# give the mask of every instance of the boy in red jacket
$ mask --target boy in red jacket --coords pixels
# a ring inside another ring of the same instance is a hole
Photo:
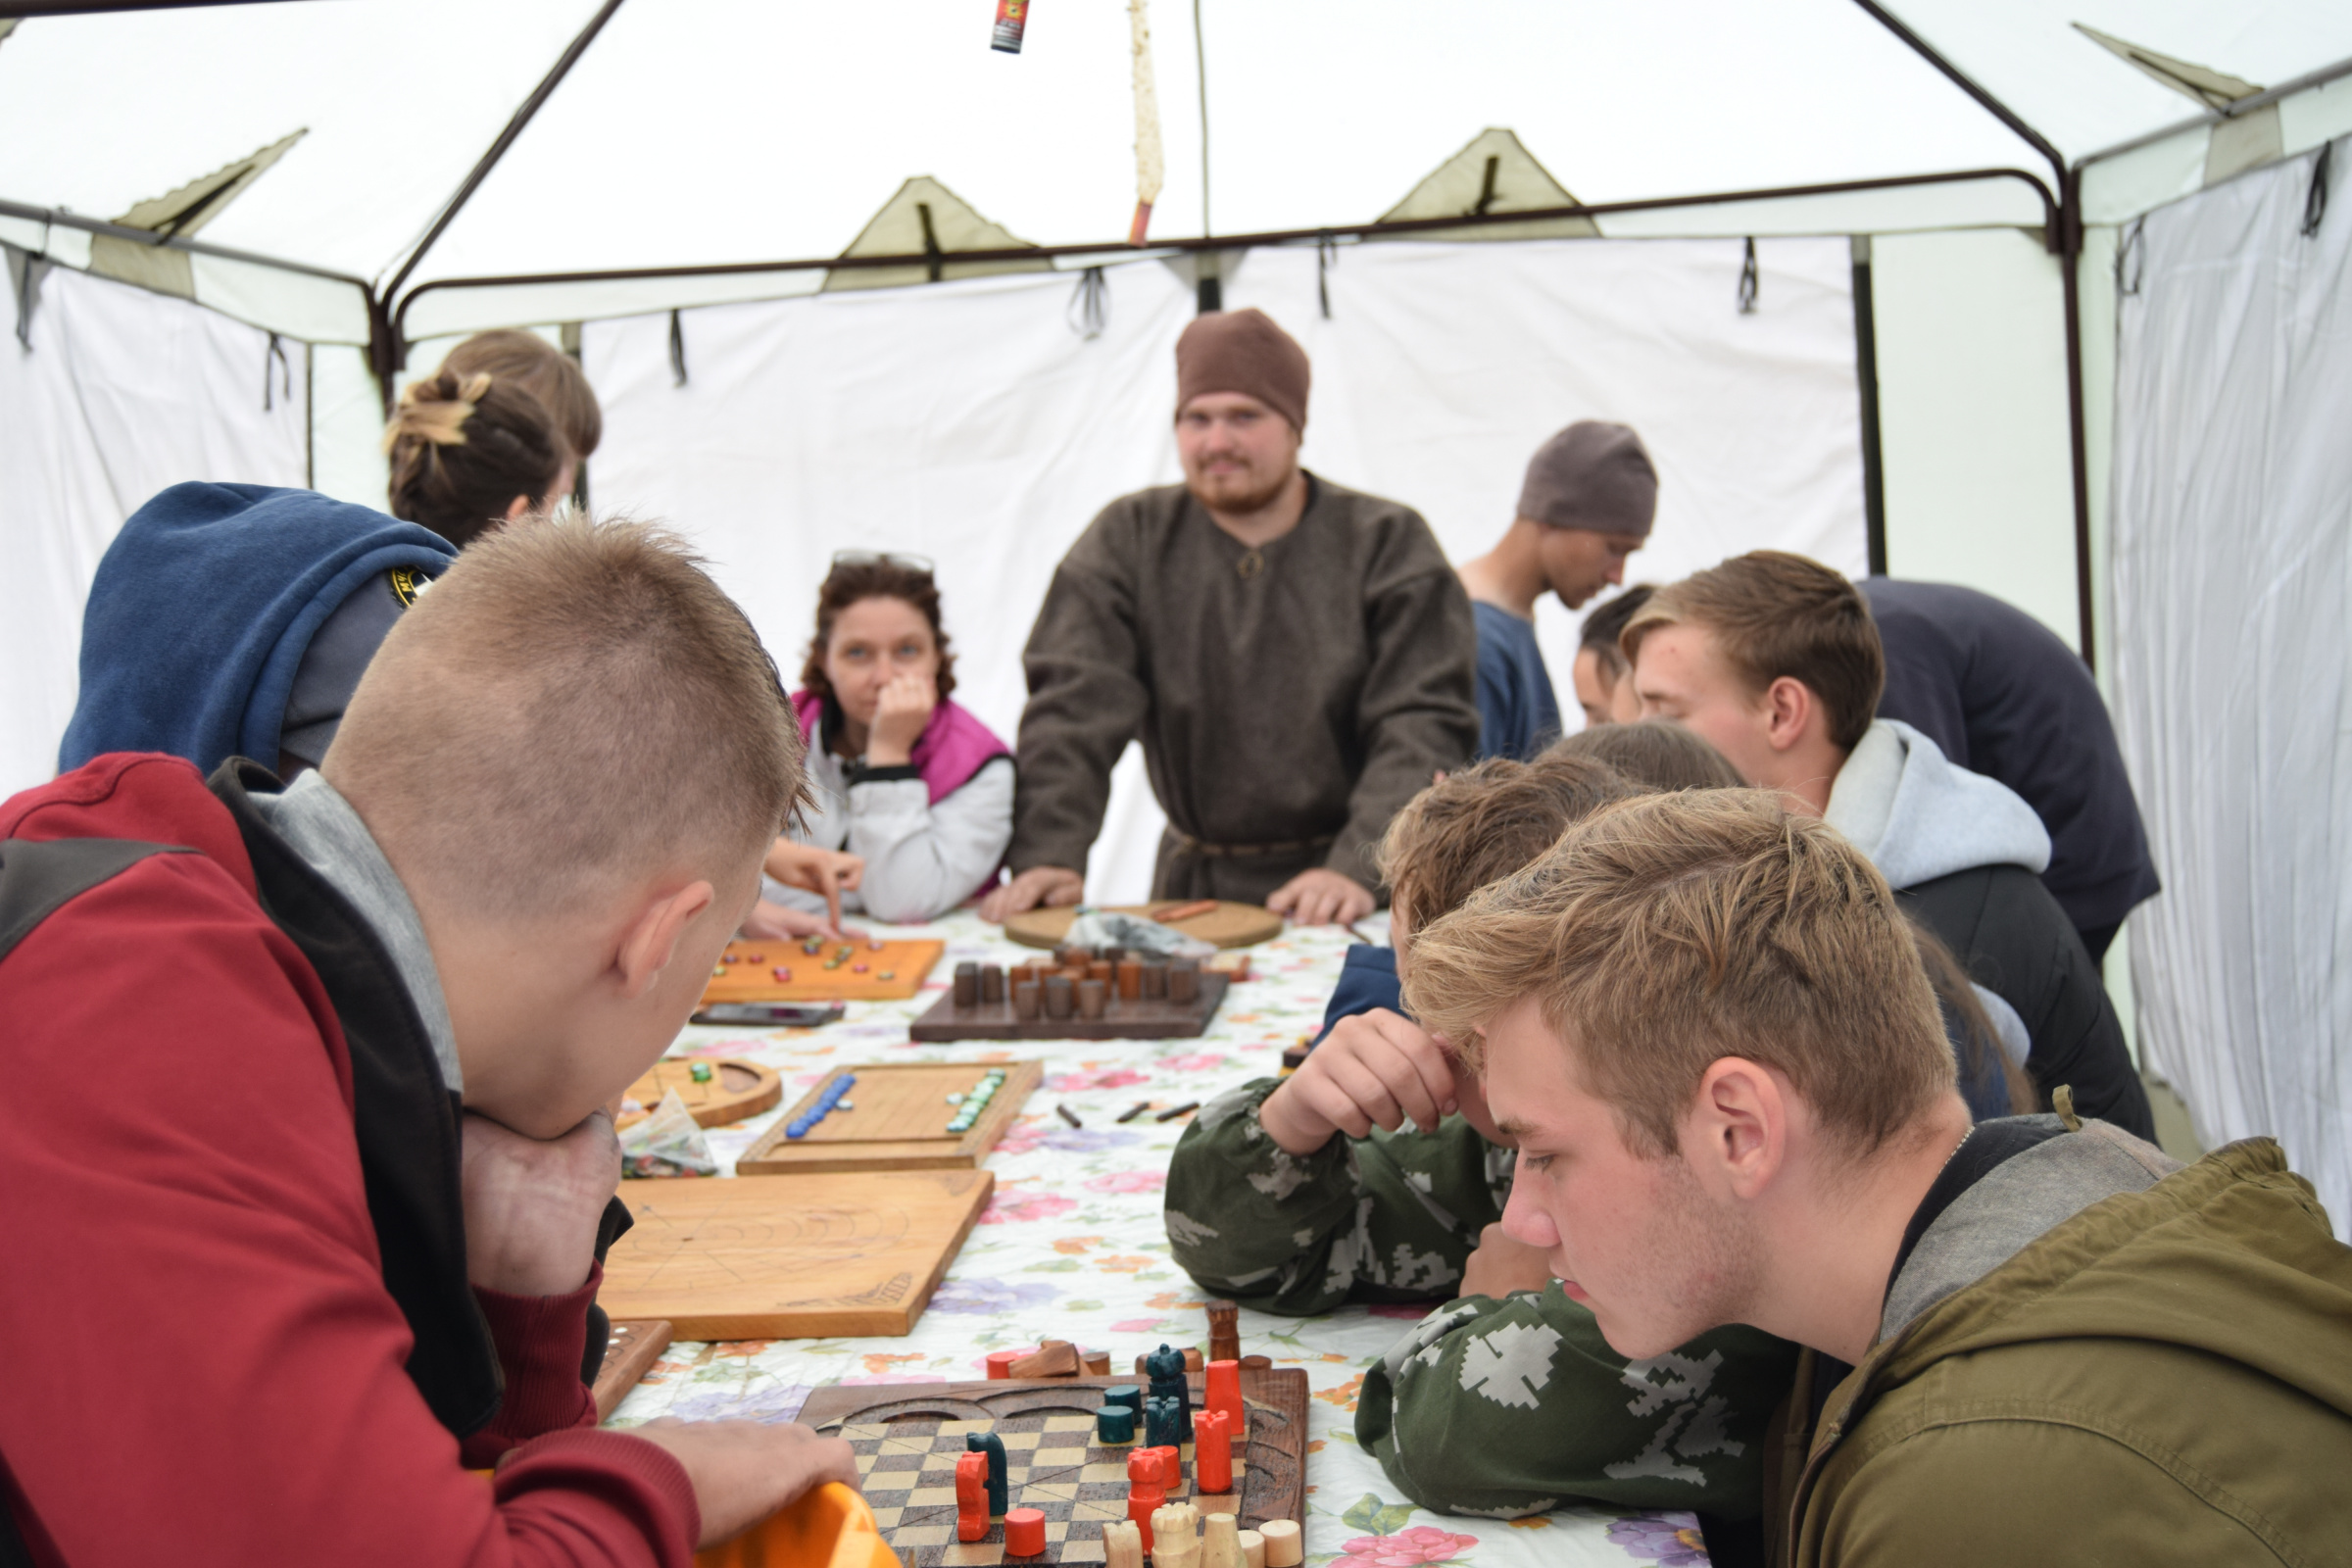
[[[797,724],[755,632],[674,539],[643,525],[567,521],[498,531],[469,550],[385,639],[319,768],[286,789],[254,764],[230,760],[208,781],[174,758],[115,753],[0,805],[0,1233],[9,1245],[0,1342],[12,1346],[0,1414],[0,1557],[86,1568],[170,1554],[181,1564],[685,1563],[695,1544],[721,1540],[826,1480],[855,1480],[847,1446],[790,1425],[655,1423],[629,1434],[599,1432],[580,1364],[618,1151],[604,1109],[670,1042],[758,889],[760,858],[803,785]]]

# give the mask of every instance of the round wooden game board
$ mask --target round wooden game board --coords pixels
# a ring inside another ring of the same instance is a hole
[[[634,1084],[627,1095],[644,1108],[623,1112],[615,1118],[615,1129],[625,1128],[652,1115],[669,1090],[675,1088],[697,1124],[707,1128],[724,1125],[760,1113],[781,1102],[782,1082],[775,1070],[754,1063],[730,1058],[662,1059]],[[691,1071],[697,1059],[708,1062],[713,1069],[710,1082],[694,1082]]]
[[[1215,908],[1192,917],[1165,922],[1173,929],[1223,950],[1252,945],[1278,936],[1284,927],[1282,917],[1258,906],[1220,900]],[[1050,949],[1062,943],[1077,912],[1074,906],[1034,909],[1008,917],[1004,926],[1005,937],[1027,947]],[[1152,909],[1170,907],[1174,900],[1148,905],[1105,906],[1108,911],[1151,918]]]

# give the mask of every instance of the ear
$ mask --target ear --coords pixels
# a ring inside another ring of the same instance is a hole
[[[1773,750],[1786,752],[1798,745],[1810,732],[1819,713],[1818,700],[1808,687],[1794,677],[1783,676],[1775,679],[1763,694],[1767,726],[1766,737]]]
[[[688,925],[716,901],[711,883],[698,880],[673,893],[658,896],[647,903],[622,936],[613,963],[622,999],[632,1001],[644,995],[672,960],[678,940]]]
[[[518,495],[511,501],[503,519],[511,523],[527,514],[534,510],[535,503],[532,498],[526,495]]]
[[[1770,1184],[1783,1166],[1787,1152],[1790,1104],[1784,1082],[1761,1064],[1740,1057],[1722,1057],[1705,1071],[1681,1132],[1685,1157],[1703,1185],[1745,1201],[1755,1200]]]

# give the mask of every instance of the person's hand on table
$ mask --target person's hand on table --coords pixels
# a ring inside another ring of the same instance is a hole
[[[862,933],[829,922],[823,914],[777,904],[763,899],[757,904],[739,928],[742,937],[759,940],[797,941],[813,936],[832,941],[862,941]]]
[[[629,1434],[662,1446],[678,1460],[690,1478],[701,1517],[700,1548],[719,1544],[829,1481],[858,1487],[858,1477],[851,1445],[842,1438],[821,1436],[804,1424],[734,1421],[689,1423],[663,1416],[630,1429]]]
[[[1438,1041],[1410,1020],[1384,1008],[1341,1019],[1306,1058],[1259,1106],[1259,1123],[1279,1147],[1299,1157],[1314,1153],[1338,1133],[1364,1138],[1375,1124],[1393,1133],[1410,1118],[1423,1132],[1434,1131],[1459,1101],[1451,1065]]]
[[[813,893],[826,900],[827,911],[823,930],[797,933],[839,935],[841,923],[841,897],[843,892],[860,887],[864,862],[861,857],[804,844],[787,837],[778,837],[773,843],[762,866],[767,876],[787,886]]]
[[[591,1271],[600,1217],[620,1182],[621,1152],[611,1115],[601,1108],[564,1136],[551,1141],[534,1140],[471,1111],[462,1117],[462,1198],[469,1281],[477,1286],[520,1297],[561,1296],[580,1289]]]
[[[991,890],[980,904],[979,912],[984,921],[1001,924],[1009,916],[1041,906],[1062,906],[1076,905],[1083,895],[1083,877],[1075,870],[1054,866],[1037,866],[1023,871]]]
[[[1372,892],[1344,874],[1316,867],[1298,874],[1266,897],[1265,907],[1299,926],[1348,925],[1371,913],[1376,906]]]
[[[1543,1290],[1555,1278],[1546,1252],[1506,1236],[1499,1222],[1483,1228],[1478,1246],[1465,1262],[1459,1293],[1462,1297],[1485,1296],[1499,1299],[1514,1292]]]
[[[933,676],[907,670],[893,677],[882,690],[868,735],[864,760],[872,767],[905,766],[910,762],[912,749],[928,724],[938,702],[937,683]]]

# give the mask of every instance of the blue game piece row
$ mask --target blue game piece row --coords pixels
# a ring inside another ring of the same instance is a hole
[[[846,1097],[856,1082],[854,1075],[844,1074],[830,1083],[811,1106],[786,1126],[787,1139],[800,1139],[825,1118],[842,1099]]]

